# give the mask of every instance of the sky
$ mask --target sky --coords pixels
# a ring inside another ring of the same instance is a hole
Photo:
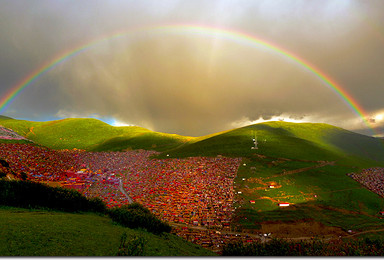
[[[54,120],[70,117],[93,117],[114,125],[137,125],[156,131],[193,136],[201,136],[269,120],[280,120],[298,122],[328,123],[362,134],[384,136],[384,0],[336,0],[248,0],[209,0],[142,0],[138,1],[118,0],[64,0],[60,1],[42,0],[0,0],[0,100],[35,71],[62,55],[83,46],[88,47],[51,67],[23,89],[0,113],[14,118],[37,121]],[[238,35],[245,35],[260,42],[266,42],[297,57],[325,75],[353,99],[364,115],[359,115],[344,98],[306,67],[276,50],[239,38]],[[210,30],[194,32],[187,29],[193,26]],[[218,33],[218,29],[227,32],[227,38]],[[165,29],[174,26],[180,29]]]

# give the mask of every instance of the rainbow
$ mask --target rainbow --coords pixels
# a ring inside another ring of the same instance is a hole
[[[255,37],[255,36],[241,32],[220,28],[203,26],[189,25],[164,25],[166,26],[143,27],[126,31],[120,31],[88,42],[67,50],[57,55],[52,59],[46,62],[26,76],[26,77],[9,89],[7,93],[0,98],[0,113],[4,112],[16,97],[21,94],[24,89],[33,83],[43,75],[59,64],[67,60],[100,43],[113,39],[141,32],[152,33],[170,33],[193,34],[219,37],[253,47],[264,48],[273,52],[281,55],[293,61],[315,75],[340,97],[364,122],[374,133],[373,129],[367,118],[366,113],[364,110],[352,96],[333,80],[323,72],[313,65],[281,47],[264,40]]]

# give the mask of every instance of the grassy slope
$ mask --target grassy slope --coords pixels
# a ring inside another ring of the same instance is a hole
[[[341,227],[345,229],[362,229],[379,225],[384,226],[383,220],[379,219],[377,212],[384,209],[384,199],[368,190],[345,174],[374,166],[384,166],[384,145],[378,139],[358,134],[326,124],[298,124],[282,122],[269,122],[236,129],[199,139],[162,154],[162,156],[168,153],[172,157],[205,155],[212,156],[219,154],[231,156],[242,156],[246,165],[240,167],[236,181],[235,191],[242,191],[241,195],[237,195],[242,202],[236,206],[243,206],[236,211],[237,218],[236,222],[244,228],[258,228],[261,221],[290,221],[310,218],[328,225]],[[289,175],[281,175],[284,170],[288,171],[317,165],[319,163],[299,160],[319,160],[336,161],[336,165],[330,165]],[[281,209],[277,206],[277,202],[287,202],[294,203],[295,207]],[[295,161],[281,162],[275,166],[270,163],[277,158],[289,158]],[[272,181],[282,186],[276,189],[265,188],[267,183]],[[254,132],[258,138],[258,150],[252,150]],[[246,181],[251,177],[261,179],[265,184]],[[255,154],[267,155],[266,159],[258,158]],[[256,204],[250,204],[248,200],[256,200]],[[256,171],[250,168],[256,166]]]
[[[3,116],[5,115],[0,115],[0,120],[13,119],[11,117]]]
[[[373,160],[384,162],[384,145],[375,138],[358,134],[339,128],[325,124],[311,124],[307,123],[299,124],[280,122],[271,122],[254,125],[196,138],[155,132],[139,127],[114,127],[96,119],[66,119],[54,121],[40,122],[0,118],[0,124],[7,127],[39,144],[55,149],[70,149],[75,148],[93,151],[120,151],[126,149],[149,149],[165,152],[173,157],[196,156],[214,156],[218,154],[233,156],[249,157],[256,152],[268,156],[312,160],[340,160],[350,162],[354,162],[358,156],[360,161],[365,160],[368,164]],[[251,150],[253,134],[258,136],[258,150]]]
[[[114,127],[96,119],[78,119],[71,118],[67,119],[44,122],[37,122],[22,120],[4,119],[0,119],[0,124],[8,128],[12,129],[19,134],[44,146],[55,149],[70,149],[74,148],[83,149],[87,149],[95,151],[117,151],[129,148],[138,149],[148,149],[161,150],[173,148],[187,141],[189,138],[176,135],[166,134],[154,132],[140,127]]]
[[[93,214],[74,214],[68,213],[36,210],[30,211],[25,209],[9,208],[0,208],[0,256],[112,256],[116,254],[120,244],[121,235],[126,232],[128,236],[127,241],[135,235],[143,236],[146,241],[144,255],[151,256],[197,256],[216,255],[211,252],[171,234],[164,234],[159,236],[140,230],[134,230],[113,224],[109,218],[100,216]]]
[[[360,185],[360,184],[345,174],[357,170],[349,166],[328,165],[320,168],[316,168],[301,172],[282,176],[284,170],[288,171],[317,165],[316,163],[292,161],[282,162],[272,167],[267,159],[254,158],[244,160],[245,165],[240,166],[236,180],[236,191],[243,191],[235,196],[243,202],[236,205],[241,207],[237,209],[236,214],[238,224],[245,228],[258,228],[258,223],[266,221],[288,221],[304,219],[313,219],[327,225],[340,227],[346,230],[351,229],[363,229],[378,226],[384,227],[384,220],[379,218],[378,212],[384,208],[384,199]],[[288,202],[295,205],[288,208],[279,208],[277,202]],[[273,189],[267,188],[269,182],[277,183],[280,187]],[[257,178],[266,184],[250,181],[250,178]],[[248,203],[251,200],[255,200],[255,204]],[[251,170],[251,167],[256,167],[256,170]]]
[[[185,144],[167,152],[172,157],[197,156],[207,155],[208,156],[214,156],[218,154],[233,156],[249,157],[256,153],[266,155],[272,157],[297,159],[312,160],[336,160],[343,161],[349,164],[353,163],[358,158],[359,161],[365,161],[368,165],[375,161],[379,161],[384,163],[384,145],[375,138],[358,134],[326,124],[311,124],[307,123],[299,124],[283,122],[268,122],[240,128],[203,138]],[[250,149],[253,145],[252,139],[256,133],[258,140],[258,150],[254,150]]]

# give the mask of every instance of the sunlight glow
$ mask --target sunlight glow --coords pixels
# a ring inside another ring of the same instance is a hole
[[[384,114],[378,114],[373,118],[377,121],[382,121],[384,118]]]
[[[130,126],[134,126],[133,124],[129,124],[122,121],[120,121],[116,119],[115,118],[111,125],[114,126],[119,127]]]

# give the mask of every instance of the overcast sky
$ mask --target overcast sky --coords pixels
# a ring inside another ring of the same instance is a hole
[[[191,33],[181,30],[177,32],[137,29],[168,25],[184,24],[209,27],[216,27],[235,32],[240,32],[271,43],[292,53],[319,69],[340,85],[366,112],[376,134],[384,134],[384,1],[322,0],[271,0],[229,1],[183,0],[179,1],[77,0],[46,1],[42,0],[0,0],[0,95],[2,96],[33,71],[64,52],[120,31],[132,32],[122,37],[107,40],[93,46],[54,67],[24,89],[2,114],[16,118],[32,120],[50,120],[71,117],[95,117],[110,123],[122,123],[142,126],[157,131],[195,136],[204,135],[270,119],[291,120],[328,123],[364,134],[373,134],[346,102],[314,74],[295,61],[268,49],[212,34]]]

